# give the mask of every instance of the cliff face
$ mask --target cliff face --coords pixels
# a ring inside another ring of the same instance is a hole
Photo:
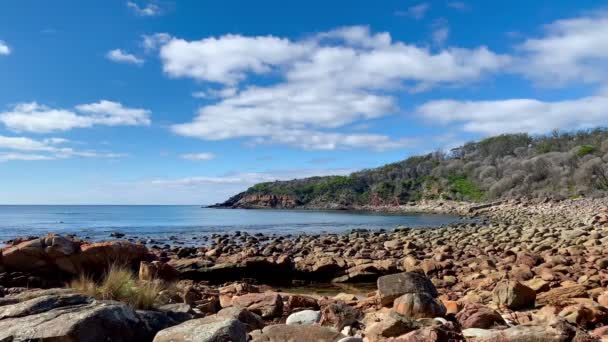
[[[239,208],[267,208],[288,209],[297,207],[299,204],[297,200],[291,196],[270,194],[266,195],[260,194],[252,194],[250,195],[245,194],[232,201],[228,201],[216,207]]]

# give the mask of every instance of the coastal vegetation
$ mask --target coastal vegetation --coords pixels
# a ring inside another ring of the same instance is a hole
[[[373,169],[367,169],[344,176],[329,176],[270,182],[258,184],[220,204],[225,207],[268,206],[280,206],[286,203],[290,206],[322,208],[376,205],[398,205],[425,199],[433,200],[437,199],[475,202],[514,198],[549,198],[560,199],[604,195],[608,188],[608,129],[598,128],[569,132],[555,131],[548,135],[504,134],[465,144],[449,151],[438,151],[424,155],[410,157],[404,160]],[[258,199],[265,196],[288,198],[291,200],[267,205]],[[247,198],[256,198],[252,202]]]
[[[80,275],[69,283],[68,287],[79,293],[84,294],[102,300],[113,300],[123,302],[136,309],[148,310],[153,307],[158,297],[160,292],[166,289],[166,285],[160,280],[154,280],[146,281],[137,279],[135,275],[129,268],[112,263],[101,281],[97,282],[91,277],[84,274]]]

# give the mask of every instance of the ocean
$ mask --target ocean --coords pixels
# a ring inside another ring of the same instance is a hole
[[[284,235],[295,234],[343,233],[353,229],[393,229],[399,226],[418,227],[429,227],[438,226],[459,221],[458,217],[446,215],[369,213],[341,211],[269,210],[218,209],[202,208],[198,206],[124,206],[102,205],[64,206],[50,206],[28,205],[20,206],[6,205],[0,207],[0,241],[6,241],[15,237],[44,235],[48,233],[73,234],[80,238],[95,240],[111,239],[110,234],[116,232],[125,234],[124,239],[146,240],[151,238],[157,243],[177,242],[184,244],[195,244],[198,239],[215,233],[247,232],[251,234],[259,233]]]

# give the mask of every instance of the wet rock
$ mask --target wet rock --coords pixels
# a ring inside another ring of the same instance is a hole
[[[438,295],[436,288],[430,280],[419,273],[407,272],[379,277],[377,281],[378,293],[381,304],[387,306],[392,304],[395,299],[407,293],[424,293],[436,298]]]
[[[291,310],[300,308],[319,309],[318,301],[314,298],[309,296],[299,295],[292,295],[288,297],[287,305]]]

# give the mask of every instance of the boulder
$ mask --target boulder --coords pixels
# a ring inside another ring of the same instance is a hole
[[[488,329],[495,326],[506,325],[506,323],[500,314],[494,310],[485,306],[478,304],[471,303],[465,305],[463,309],[458,313],[456,315],[456,319],[463,329],[473,328]]]
[[[424,293],[407,293],[395,299],[393,307],[394,311],[406,317],[415,319],[420,318],[426,318],[441,317],[446,314],[446,308],[442,303],[428,294]]]
[[[536,292],[532,289],[516,281],[508,280],[510,281],[503,281],[497,284],[492,293],[492,300],[494,304],[500,307],[506,307],[515,310],[534,307],[536,296]]]
[[[236,319],[228,319],[212,316],[200,319],[190,320],[178,325],[159,331],[154,338],[153,342],[214,342],[218,341],[247,342],[247,330],[245,325]]]
[[[319,309],[318,303],[316,299],[312,297],[303,295],[292,295],[288,297],[287,305],[291,310],[300,308]]]
[[[386,341],[388,338],[400,336],[415,330],[421,327],[421,324],[409,318],[394,313],[376,323],[372,324],[365,329],[365,338],[370,342]]]
[[[146,262],[148,261],[141,261],[139,268],[139,279],[144,281],[148,281],[152,280],[159,279],[167,281],[173,281],[178,278],[179,274],[173,267],[165,263],[158,261]]]
[[[58,235],[48,235],[44,237],[23,242],[8,248],[2,252],[2,258],[4,266],[9,269],[21,271],[51,271],[55,268],[68,273],[75,274],[79,271],[77,267],[69,258],[80,250],[79,245],[73,241]]]
[[[250,311],[260,315],[264,318],[273,318],[281,315],[283,310],[283,302],[281,297],[278,293],[272,292],[267,292],[263,293],[253,293],[232,297],[232,305],[234,306],[246,308]]]
[[[332,303],[323,307],[321,311],[321,317],[320,324],[332,326],[339,331],[340,331],[346,326],[350,325],[354,323],[362,316],[361,312],[357,309],[350,306],[342,302],[338,302],[336,303]]]
[[[256,314],[251,312],[246,309],[238,307],[230,307],[220,310],[215,316],[230,319],[236,319],[240,321],[246,325],[248,331],[252,331],[257,329],[261,329],[266,325],[260,316]]]
[[[304,311],[295,312],[291,314],[287,317],[286,324],[289,325],[312,325],[319,322],[321,318],[321,315],[319,311],[311,310],[302,310]]]
[[[395,299],[407,293],[424,293],[436,298],[438,295],[436,288],[430,280],[421,274],[412,272],[406,272],[379,277],[377,281],[379,299],[382,305],[387,306],[391,305]]]
[[[452,323],[448,323],[446,324],[437,324],[420,328],[398,337],[396,340],[400,342],[433,342],[456,341],[462,341],[462,336],[458,330],[454,327]]]
[[[77,341],[123,341],[148,340],[155,334],[154,325],[150,324],[147,316],[139,314],[125,304],[107,301],[97,301],[89,297],[73,294],[62,294],[37,297],[2,306],[0,314],[0,341],[30,341],[39,340],[76,342]],[[171,320],[165,319],[166,324],[173,324]]]
[[[261,332],[253,337],[252,342],[336,342],[346,337],[342,334],[332,329],[320,326],[312,326],[292,325],[278,324],[265,327]]]

